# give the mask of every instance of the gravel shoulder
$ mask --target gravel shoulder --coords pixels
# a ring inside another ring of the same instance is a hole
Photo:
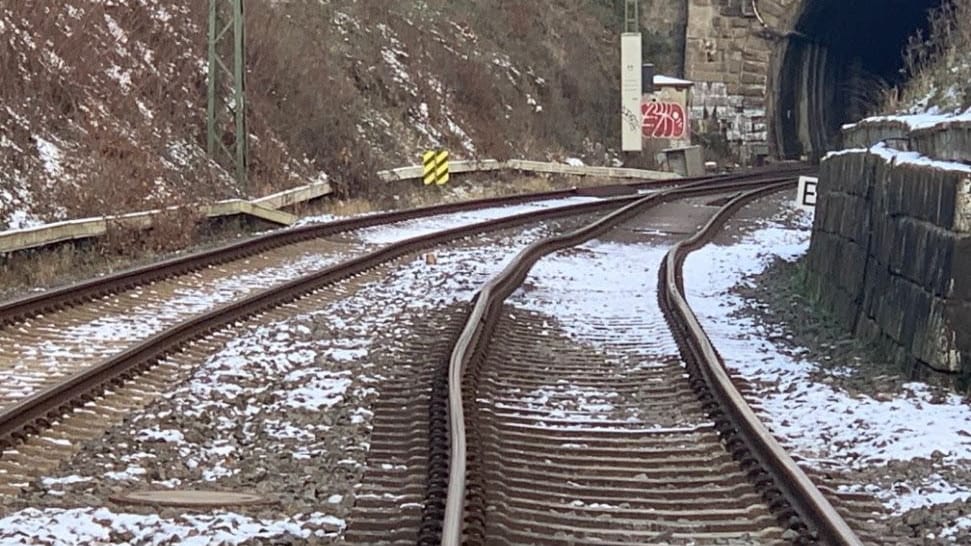
[[[502,233],[473,237],[433,251],[436,257],[411,256],[235,326],[233,330],[186,350],[199,364],[189,381],[171,387],[160,399],[102,436],[85,443],[78,454],[55,472],[31,482],[19,497],[5,499],[0,512],[0,544],[88,544],[92,543],[175,544],[259,544],[332,543],[340,540],[367,467],[374,404],[388,380],[408,371],[409,362],[400,358],[415,326],[429,315],[468,299],[514,253],[533,240],[559,230],[559,224],[518,228]],[[120,493],[149,489],[215,490],[262,494],[276,502],[267,506],[208,510],[158,509],[112,503],[111,498]],[[407,235],[399,225],[361,235],[369,246]],[[415,230],[429,229],[426,222],[411,226]]]
[[[687,262],[685,283],[691,304],[730,369],[753,390],[750,399],[775,435],[814,472],[838,476],[847,483],[840,491],[869,493],[883,503],[886,514],[871,514],[869,529],[880,529],[888,544],[971,544],[971,403],[942,385],[911,381],[879,354],[866,347],[815,310],[802,291],[800,258],[808,248],[811,218],[791,211],[791,195],[770,197],[746,208],[714,243],[690,256]]]

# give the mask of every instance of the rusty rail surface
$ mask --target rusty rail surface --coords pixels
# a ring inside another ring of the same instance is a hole
[[[715,182],[725,178],[724,174],[686,179],[644,182],[629,184],[564,190],[482,199],[423,207],[415,209],[389,212],[281,230],[211,249],[176,257],[97,278],[0,303],[0,326],[20,321],[56,309],[71,306],[100,297],[160,280],[189,273],[196,270],[244,258],[280,247],[308,240],[379,225],[439,215],[499,206],[513,205],[545,200],[590,195],[608,195],[612,192],[630,191],[639,189],[696,183]]]
[[[783,180],[762,176],[733,185],[728,183],[718,189],[693,187],[669,190],[640,199],[579,230],[534,243],[522,251],[503,271],[488,282],[476,296],[474,308],[453,350],[449,365],[448,416],[449,422],[447,443],[449,447],[448,479],[443,511],[440,542],[444,546],[457,546],[462,543],[466,510],[467,444],[465,414],[463,390],[466,372],[474,358],[481,356],[498,319],[503,303],[523,282],[534,264],[541,258],[554,252],[580,244],[596,237],[649,209],[669,201],[733,190],[757,190],[732,199],[700,233],[691,239],[696,245],[713,236],[716,227],[742,205],[762,195],[792,186],[791,176]],[[718,380],[718,372],[711,372],[712,389],[726,394],[718,397],[729,417],[739,419],[737,426],[743,430],[743,436],[777,483],[783,482],[781,490],[806,525],[832,544],[858,545],[859,541],[828,503],[758,421],[731,383],[709,341],[705,355],[716,357],[702,364],[720,372],[725,381]],[[690,332],[707,340],[697,323],[682,319]],[[677,280],[667,287],[683,300]],[[422,543],[438,542],[437,537],[425,536]],[[686,255],[690,247],[686,244],[678,247]],[[672,261],[679,271],[681,262]],[[669,269],[662,266],[662,274]]]
[[[408,254],[474,234],[505,229],[529,223],[609,210],[644,198],[634,195],[538,210],[462,226],[404,240],[221,306],[180,323],[146,339],[96,366],[68,377],[61,382],[0,410],[0,450],[47,426],[59,416],[91,400],[112,384],[119,384],[151,367],[163,357],[185,343],[262,311],[294,300],[313,291],[353,276]],[[215,259],[225,259],[232,248],[232,258],[257,252],[270,245],[278,245],[327,233],[413,218],[425,215],[472,209],[470,202],[376,215],[285,231],[230,246],[212,253],[204,253],[163,263],[161,267],[168,271],[181,267],[191,268]],[[45,299],[44,294],[21,306],[11,305],[7,309],[32,307],[37,312],[48,307],[68,305],[79,298],[63,288]],[[121,287],[147,282],[160,273],[148,266],[107,280],[110,286]],[[536,198],[531,195],[475,201],[474,205],[481,208],[486,203],[512,203]],[[707,177],[689,182],[690,187],[724,187],[724,179]],[[84,289],[92,291],[107,290],[99,280],[83,283]],[[575,189],[548,193],[541,195],[575,195]],[[761,175],[744,175],[756,178]]]
[[[722,430],[727,445],[734,446],[735,455],[759,464],[772,480],[775,488],[773,495],[780,494],[816,537],[828,544],[843,546],[862,546],[862,542],[828,501],[762,423],[733,384],[721,358],[686,300],[683,285],[683,264],[689,254],[711,242],[731,216],[748,203],[767,194],[792,187],[788,185],[782,188],[770,188],[752,191],[736,197],[724,205],[702,229],[670,250],[663,263],[660,273],[662,307],[673,329],[677,329],[687,349],[685,357],[700,370],[719,407],[735,430]],[[754,461],[738,450],[747,450],[754,457]]]

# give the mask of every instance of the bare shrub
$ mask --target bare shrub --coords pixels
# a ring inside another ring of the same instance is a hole
[[[292,157],[308,159],[318,169],[330,173],[334,187],[341,196],[360,192],[373,177],[374,169],[369,146],[360,137],[358,126],[365,108],[349,73],[332,54],[335,41],[339,40],[327,10],[315,4],[287,4],[285,9],[272,3],[255,3],[248,13],[249,63],[249,87],[261,91],[252,95],[251,106],[256,116],[268,126],[274,128]]]
[[[971,62],[966,54],[971,48],[971,0],[945,0],[941,6],[931,12],[929,17],[930,29],[927,35],[920,32],[911,38],[904,52],[904,70],[909,79],[903,87],[889,90],[885,95],[884,103],[887,109],[896,111],[914,107],[921,109],[936,106],[945,109],[966,109],[971,107]]]

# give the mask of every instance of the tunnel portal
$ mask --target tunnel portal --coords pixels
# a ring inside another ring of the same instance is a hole
[[[784,158],[818,157],[838,144],[841,125],[861,119],[880,103],[881,91],[901,83],[905,79],[903,53],[909,38],[921,30],[926,35],[929,24],[929,12],[941,4],[941,0],[805,0],[783,47],[782,59],[775,87],[774,133],[777,153]]]

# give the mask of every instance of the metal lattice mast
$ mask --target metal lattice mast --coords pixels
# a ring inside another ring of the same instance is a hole
[[[240,191],[245,196],[247,191],[247,143],[245,84],[245,49],[243,0],[209,0],[208,70],[207,145],[208,155],[222,166],[233,171]]]
[[[640,31],[639,10],[639,6],[640,0],[625,0],[625,25],[624,32],[629,33],[636,33]]]

